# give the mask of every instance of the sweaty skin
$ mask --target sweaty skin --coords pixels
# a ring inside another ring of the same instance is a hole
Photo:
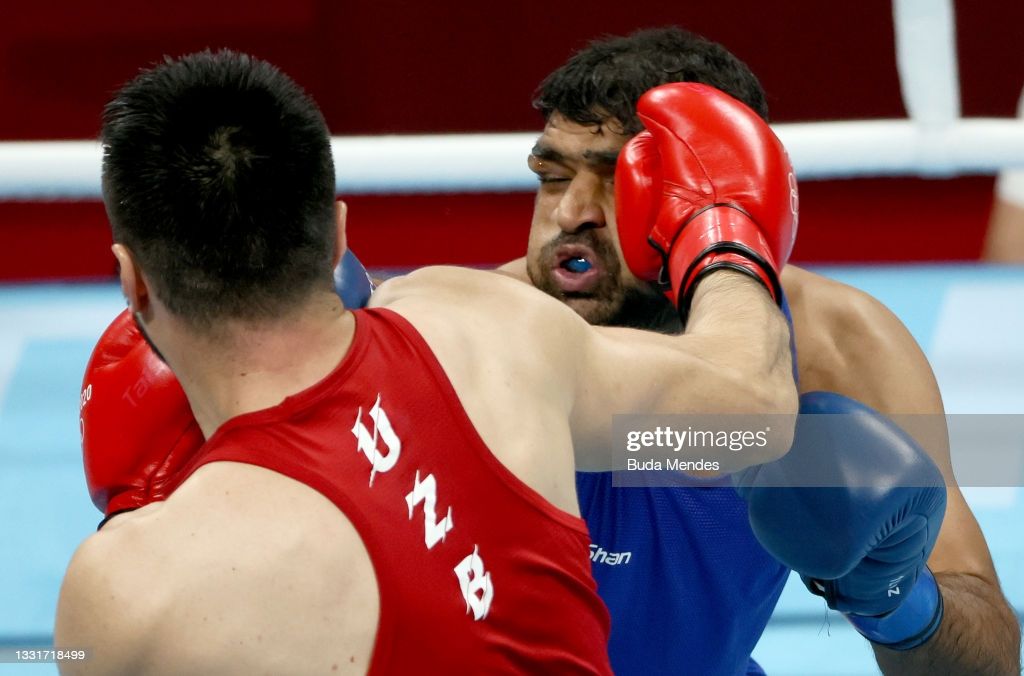
[[[949,486],[945,519],[928,564],[939,582],[945,603],[945,618],[937,635],[923,647],[902,654],[874,647],[879,664],[887,673],[1018,673],[1020,630],[1012,610],[1003,596],[984,536],[952,476],[946,427],[934,423],[944,412],[938,386],[925,356],[903,324],[881,303],[863,292],[789,264],[781,273],[782,285],[792,308],[801,393],[822,389],[849,396],[903,422],[899,415],[931,413],[930,424],[919,424],[908,430],[944,472]],[[635,326],[668,333],[681,331],[679,320],[661,293],[637,280],[622,262],[615,229],[614,170],[617,153],[629,137],[619,133],[621,125],[613,119],[600,126],[578,124],[556,112],[551,115],[527,163],[539,181],[526,257],[501,266],[499,272],[532,284],[569,305],[588,322]],[[565,256],[585,256],[597,272],[582,280],[564,267]],[[985,617],[991,626],[984,632],[969,629],[972,619]],[[966,629],[976,650],[959,650]]]

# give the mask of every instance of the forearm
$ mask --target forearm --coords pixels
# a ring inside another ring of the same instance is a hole
[[[763,426],[772,430],[768,444],[757,451],[749,447],[744,453],[731,453],[720,459],[722,471],[734,472],[781,457],[790,448],[795,417],[788,417],[797,410],[797,392],[793,376],[789,326],[781,312],[762,285],[745,274],[729,271],[718,271],[699,283],[684,337],[699,342],[698,356],[712,365],[707,376],[700,379],[703,384],[700,394],[709,411],[760,416],[769,413],[770,419],[747,417],[736,418],[737,430]]]
[[[1020,628],[1012,609],[1008,607],[1001,593],[991,582],[972,575],[959,573],[938,573],[934,574],[942,594],[944,607],[943,621],[937,632],[928,642],[917,648],[902,652],[890,650],[873,645],[877,661],[883,673],[894,675],[932,674],[997,675],[1020,673]]]
[[[708,276],[696,289],[686,332],[688,338],[700,341],[702,357],[721,366],[737,370],[754,382],[776,383],[792,385],[792,370],[789,327],[781,312],[761,285],[746,275],[730,271],[720,271]]]
[[[699,415],[734,416],[726,423],[745,427],[727,431],[770,430],[765,444],[750,446],[743,453],[729,452],[711,459],[721,460],[720,471],[735,471],[774,460],[784,454],[791,445],[798,399],[792,373],[788,324],[763,287],[739,272],[716,271],[699,284],[687,333],[672,335],[614,327],[587,327],[576,344],[584,346],[572,353],[579,360],[581,377],[573,413],[573,430],[588,430],[584,436],[574,431],[577,465],[591,471],[604,471],[611,456],[608,444],[612,434],[612,412],[619,415]],[[689,460],[706,459],[702,445],[683,446],[679,458]],[[755,420],[753,416],[771,416],[771,420]]]

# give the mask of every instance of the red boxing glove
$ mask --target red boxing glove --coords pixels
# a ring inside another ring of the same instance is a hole
[[[685,316],[699,278],[715,269],[728,268],[748,273],[763,283],[778,303],[781,298],[779,272],[788,259],[797,232],[798,200],[795,177],[785,149],[766,123],[750,108],[713,87],[692,83],[672,83],[649,90],[638,102],[638,114],[646,129],[627,143],[620,154],[616,172],[616,210],[620,243],[626,263],[637,277],[669,284],[668,294]]]
[[[141,335],[129,311],[125,310],[109,326],[99,340],[86,367],[81,398],[81,420],[82,444],[86,477],[93,503],[109,518],[115,513],[134,509],[167,498],[166,487],[205,441],[185,395],[174,374],[156,355]]]

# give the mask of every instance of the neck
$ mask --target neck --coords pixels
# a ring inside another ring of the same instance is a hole
[[[168,363],[179,379],[202,431],[208,439],[225,421],[239,415],[275,406],[289,396],[309,388],[321,380],[337,366],[347,352],[354,336],[355,317],[343,307],[334,292],[316,294],[305,304],[287,315],[263,322],[231,322],[217,329],[213,335],[199,335],[179,327],[172,338],[163,342],[171,346],[164,352]]]

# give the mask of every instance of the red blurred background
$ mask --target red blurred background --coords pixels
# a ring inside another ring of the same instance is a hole
[[[79,3],[63,0],[47,3],[6,2],[0,28],[0,140],[95,138],[102,106],[114,90],[141,67],[162,57],[210,47],[228,47],[253,53],[282,67],[317,98],[334,135],[484,131],[540,131],[541,119],[530,107],[531,92],[546,74],[594,36],[625,33],[640,27],[676,23],[720,42],[747,62],[764,83],[775,122],[904,117],[895,62],[892,11],[889,0],[835,3],[806,0],[772,3],[731,0],[643,4],[597,0],[587,3],[518,2],[483,11],[478,2],[415,3],[393,0],[359,3],[324,0],[249,0]],[[801,233],[794,259],[806,262],[969,260],[977,258],[991,204],[992,177],[970,177],[944,180],[880,179],[802,183]],[[530,193],[492,195],[351,196],[349,241],[367,265],[392,267],[437,263],[493,263],[523,254],[532,203]],[[103,208],[98,202],[0,202],[0,280],[90,278],[112,275],[114,266]],[[1024,4],[1016,0],[979,0],[956,5],[963,113],[967,116],[1011,116],[1024,79],[1019,30],[1024,23]]]

